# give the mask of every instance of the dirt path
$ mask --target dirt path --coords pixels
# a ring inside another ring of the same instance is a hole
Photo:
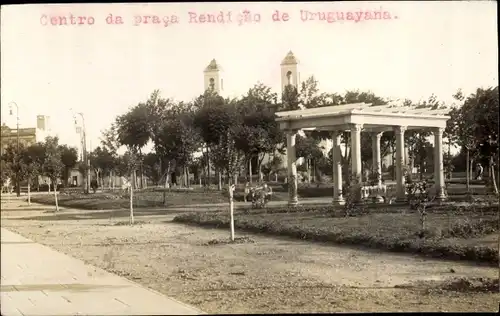
[[[64,210],[64,214],[78,215],[81,219],[57,220],[50,214],[44,213],[45,206],[34,206],[30,209],[8,210],[17,208],[18,203],[7,207],[2,204],[2,226],[75,257],[129,278],[187,303],[192,304],[209,313],[250,313],[368,311],[495,311],[498,307],[499,297],[497,293],[464,293],[445,291],[430,291],[426,288],[394,288],[398,286],[430,280],[443,280],[453,277],[498,277],[497,269],[457,262],[439,261],[415,256],[403,255],[298,241],[284,238],[273,238],[248,234],[237,234],[249,237],[253,243],[207,245],[208,241],[228,239],[228,231],[198,228],[169,222],[174,214],[136,217],[137,226],[118,225],[128,218],[99,219],[85,218],[89,211]],[[36,220],[26,220],[26,217],[47,216]]]

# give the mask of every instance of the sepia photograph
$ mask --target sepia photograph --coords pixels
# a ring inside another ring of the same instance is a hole
[[[499,116],[497,3],[493,1],[329,1],[321,2],[214,2],[14,4],[1,6],[1,249],[1,314],[7,316],[258,314],[394,312],[499,312],[500,297]]]

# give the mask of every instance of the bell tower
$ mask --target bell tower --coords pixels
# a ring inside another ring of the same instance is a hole
[[[222,69],[217,63],[215,59],[212,59],[208,66],[204,69],[204,91],[210,90],[215,92],[220,95],[223,90],[223,81],[221,73]]]
[[[295,57],[292,51],[289,51],[281,63],[281,81],[282,91],[284,91],[287,85],[292,85],[299,89],[299,85],[298,61]]]

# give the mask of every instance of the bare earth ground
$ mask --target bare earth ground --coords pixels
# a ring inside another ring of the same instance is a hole
[[[245,234],[254,243],[207,245],[211,240],[228,238],[228,231],[187,226],[170,222],[177,213],[138,216],[134,227],[122,224],[129,222],[127,217],[118,217],[98,219],[86,219],[84,215],[90,211],[62,209],[63,214],[74,214],[73,219],[56,220],[53,214],[44,212],[54,207],[37,205],[27,207],[24,202],[17,201],[9,203],[2,202],[2,226],[26,237],[89,263],[126,277],[210,313],[247,313],[411,311],[497,311],[499,299],[498,293],[462,292],[431,290],[430,281],[459,277],[498,277],[498,269],[471,265],[463,262],[440,261],[414,256],[394,254],[299,241],[283,238],[270,238],[257,235]],[[409,284],[415,286],[402,288],[394,287]],[[36,220],[18,219],[37,216]]]

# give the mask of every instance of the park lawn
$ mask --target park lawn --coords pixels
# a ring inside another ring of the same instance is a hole
[[[166,193],[167,204],[163,205],[163,192],[161,189],[155,190],[134,191],[134,208],[169,207],[177,207],[204,204],[211,204],[228,203],[228,193],[226,190],[218,191],[214,189],[206,190],[197,188],[190,190],[171,190]],[[66,194],[64,193],[58,194],[58,201],[60,206],[72,208],[91,210],[109,210],[129,208],[130,206],[129,194],[118,191],[112,192],[111,191],[92,193],[86,195],[80,192],[74,192]],[[31,197],[32,202],[50,205],[55,205],[54,197],[52,193],[44,195],[36,195]],[[288,193],[282,192],[276,192],[273,196],[274,201],[288,200]],[[240,202],[244,200],[243,195],[243,188],[236,190],[234,197],[234,201]]]
[[[172,189],[167,192],[167,204],[163,206],[163,191],[159,188],[134,192],[134,208],[168,207],[187,206],[197,204],[215,204],[228,202],[228,192],[224,187],[221,192],[214,189],[207,190],[202,188],[194,188],[190,190],[184,190]],[[86,195],[79,192],[74,192],[70,194],[59,194],[59,204],[62,206],[89,210],[118,209],[129,208],[130,201],[128,195],[118,191],[112,192],[109,191]],[[298,188],[298,193],[299,199],[306,198],[315,198],[332,197],[333,193],[333,188],[331,184],[325,183],[315,183],[311,184],[301,183]],[[288,200],[287,184],[269,183],[273,190],[273,201],[284,201]],[[464,198],[465,186],[461,185],[453,185],[448,187],[448,193],[451,198]],[[32,196],[32,201],[37,203],[53,205],[55,202],[52,194]],[[234,193],[234,201],[239,202],[243,201],[244,189],[241,183]],[[486,192],[486,188],[482,187],[475,187],[471,193],[478,196],[483,196]]]
[[[288,212],[276,210],[265,212],[253,212],[235,211],[235,228],[245,231],[292,237],[307,240],[350,245],[357,245],[397,252],[410,252],[444,259],[477,261],[492,264],[498,263],[498,247],[496,243],[498,231],[498,206],[483,206],[470,210],[470,208],[454,208],[447,205],[448,209],[438,208],[427,212],[425,238],[420,238],[420,216],[413,211],[401,209],[377,209],[370,213],[351,217],[342,216],[339,212],[335,213],[326,207],[306,208]],[[225,212],[198,212],[181,214],[175,217],[173,221],[201,226],[223,228],[229,228],[229,214]]]
[[[163,192],[150,190],[141,192],[140,191],[134,192],[134,200],[133,204],[135,208],[143,208],[180,206],[198,204],[227,203],[227,198],[221,192],[215,191],[211,191],[205,192],[200,190],[186,191],[171,191],[166,193],[167,204],[163,205]],[[58,199],[59,205],[65,207],[92,210],[108,210],[129,208],[130,204],[130,200],[129,195],[118,192],[100,192],[86,195],[81,193],[63,194],[58,194]],[[34,196],[30,199],[37,203],[55,205],[54,196],[51,194]]]

